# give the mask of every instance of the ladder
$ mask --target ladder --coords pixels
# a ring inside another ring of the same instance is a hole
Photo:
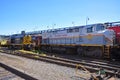
[[[110,58],[110,46],[104,46],[104,58]]]

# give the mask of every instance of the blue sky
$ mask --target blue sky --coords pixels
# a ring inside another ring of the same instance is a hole
[[[86,23],[86,17],[90,17],[89,18],[88,24],[99,23],[105,22],[109,22],[120,21],[120,10],[119,3],[120,5],[120,0],[0,0],[0,35],[2,34],[9,35],[7,34],[19,33],[23,30],[27,31],[34,31],[50,29],[55,28],[61,28],[66,27],[73,26],[72,22],[74,22],[74,25],[85,25]],[[54,25],[55,24],[57,25]]]

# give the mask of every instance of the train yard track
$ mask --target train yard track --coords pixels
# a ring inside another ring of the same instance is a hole
[[[17,78],[15,79],[22,79],[16,75],[12,73],[0,66],[0,80],[4,80],[13,79]],[[1,62],[0,64],[1,66]]]
[[[115,64],[111,62],[110,63],[106,63],[106,60],[105,62],[101,61],[93,61],[85,60],[81,59],[81,61],[79,58],[79,61],[72,60],[68,59],[62,58],[51,56],[43,56],[36,54],[30,54],[18,52],[5,51],[1,51],[8,54],[10,54],[20,56],[29,58],[34,59],[35,59],[47,62],[54,63],[59,65],[66,66],[74,68],[78,67],[76,68],[81,69],[81,66],[83,69],[83,67],[87,69],[88,71],[92,73],[97,72],[101,69],[99,68],[103,68],[105,70],[106,74],[110,75],[111,76],[115,74],[115,72],[115,71],[119,71],[120,69],[120,65],[119,64]],[[117,75],[116,73],[117,77],[120,77],[120,73],[117,73]]]
[[[0,80],[10,80],[8,79],[13,80],[37,80],[37,79],[22,72],[15,69],[14,68],[7,65],[3,63],[0,63]]]

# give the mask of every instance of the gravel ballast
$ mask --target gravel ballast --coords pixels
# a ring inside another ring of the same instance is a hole
[[[76,69],[68,67],[58,65],[45,62],[40,61],[38,60],[34,60],[22,57],[11,55],[6,54],[4,53],[0,53],[0,62],[8,65],[9,66],[10,66],[18,70],[27,74],[36,78],[40,80],[85,80],[81,78],[80,77],[77,73],[76,75]]]

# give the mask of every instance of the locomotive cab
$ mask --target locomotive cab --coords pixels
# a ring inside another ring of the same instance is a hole
[[[98,23],[100,24],[95,24],[86,26],[86,31],[87,29],[86,33],[88,34],[95,33],[99,33],[97,32],[105,30],[105,25],[103,24]]]
[[[106,26],[103,24],[94,24],[96,25],[91,25],[86,27],[86,33],[84,34],[88,35],[89,38],[91,35],[91,39],[89,39],[89,43],[85,43],[88,44],[93,44],[102,45],[100,46],[105,45],[113,45],[115,40],[115,32],[112,30],[106,29]]]

